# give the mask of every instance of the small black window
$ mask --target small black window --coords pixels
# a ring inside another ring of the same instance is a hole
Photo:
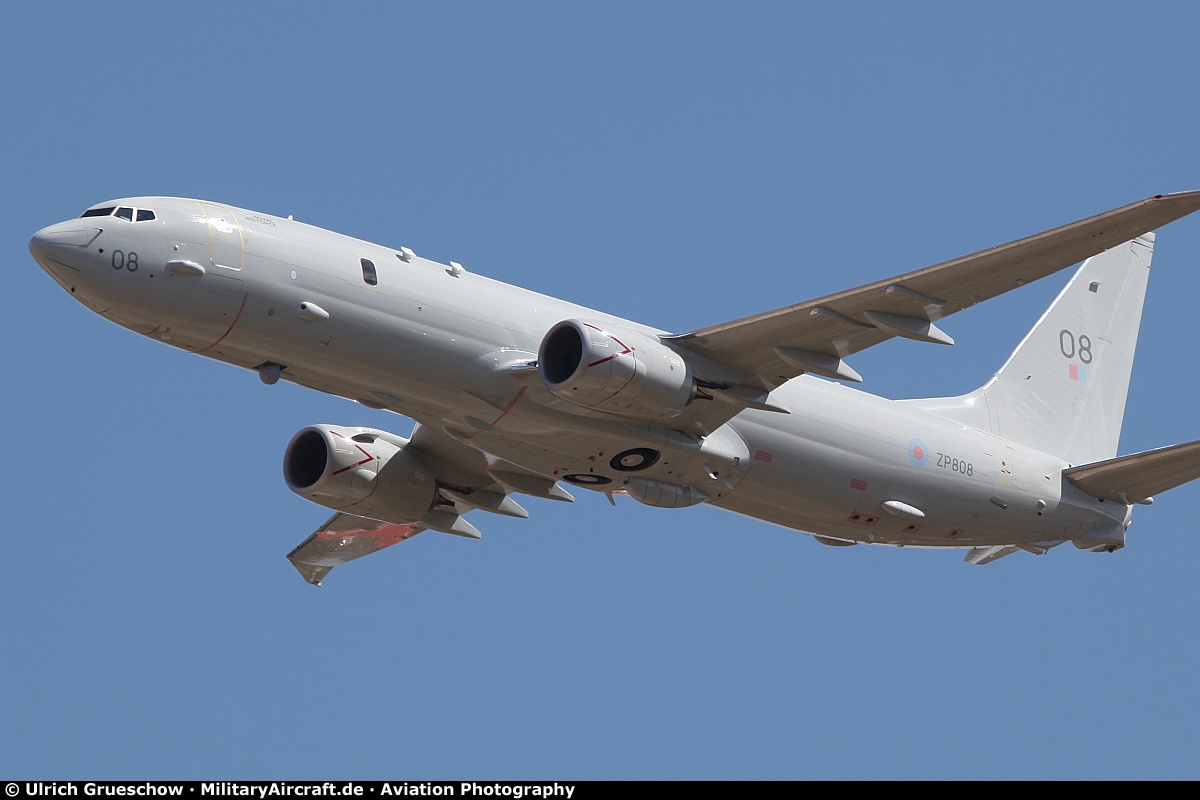
[[[361,262],[364,281],[369,285],[374,286],[378,284],[377,272],[373,262],[364,258]]]
[[[152,210],[144,209],[138,209],[136,215],[136,222],[155,220],[155,214]]]
[[[87,209],[81,216],[81,218],[92,217],[102,217],[111,215],[115,208],[116,207],[103,207],[101,208]]]
[[[115,216],[124,219],[131,221],[133,220],[133,209],[128,207],[121,207],[116,210]]]

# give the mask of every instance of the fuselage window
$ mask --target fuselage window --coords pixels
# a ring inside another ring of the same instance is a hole
[[[102,217],[111,215],[115,208],[116,207],[101,207],[103,208],[87,209],[81,216],[81,218],[92,217]]]
[[[374,264],[369,260],[362,258],[361,263],[364,281],[369,285],[374,286],[378,284],[377,272]]]
[[[116,210],[115,216],[129,221],[133,221],[133,209],[129,207],[121,207]]]
[[[144,209],[138,209],[136,215],[136,222],[155,220],[155,215],[152,210]]]

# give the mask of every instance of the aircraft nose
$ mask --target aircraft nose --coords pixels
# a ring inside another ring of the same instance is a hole
[[[81,269],[80,262],[86,252],[88,245],[101,233],[98,228],[82,226],[76,219],[46,227],[36,232],[29,241],[29,248],[32,256],[43,268],[52,271],[57,267],[66,267],[76,270]]]
[[[29,250],[35,261],[44,266],[44,262],[48,259],[50,250],[50,238],[47,234],[49,228],[45,228],[35,233],[29,242]]]

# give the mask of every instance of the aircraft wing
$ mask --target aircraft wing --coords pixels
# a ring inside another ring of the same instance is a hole
[[[1155,197],[977,253],[831,295],[663,339],[749,377],[721,398],[735,402],[740,394],[754,404],[753,391],[767,392],[805,371],[850,381],[862,378],[841,359],[895,336],[949,344],[954,342],[933,324],[942,318],[980,302],[1049,275],[1200,209],[1200,192],[1186,192]]]
[[[1068,469],[1063,472],[1064,477],[1083,491],[1097,498],[1123,503],[1136,503],[1200,477],[1200,440],[1116,458]]]
[[[419,523],[407,524],[386,523],[338,512],[303,542],[289,553],[287,557],[307,582],[318,586],[332,568],[378,551],[412,537],[428,527]]]
[[[421,519],[408,523],[386,523],[346,513],[337,513],[289,554],[288,558],[306,581],[317,586],[334,567],[376,552],[412,537],[424,530],[433,530],[469,538],[481,538],[481,533],[461,516],[474,509],[511,517],[526,518],[529,513],[509,496],[516,493],[553,500],[571,502],[574,498],[553,479],[494,458],[478,448],[467,445],[434,427],[417,424],[410,440],[400,440],[404,447],[410,447],[433,473],[439,490],[435,504]]]

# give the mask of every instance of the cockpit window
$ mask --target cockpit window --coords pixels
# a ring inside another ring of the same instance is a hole
[[[113,215],[126,220],[139,222],[156,220],[155,211],[148,209],[138,209],[127,207],[118,207],[108,206],[99,208],[87,209],[80,218],[95,217],[103,217]]]

